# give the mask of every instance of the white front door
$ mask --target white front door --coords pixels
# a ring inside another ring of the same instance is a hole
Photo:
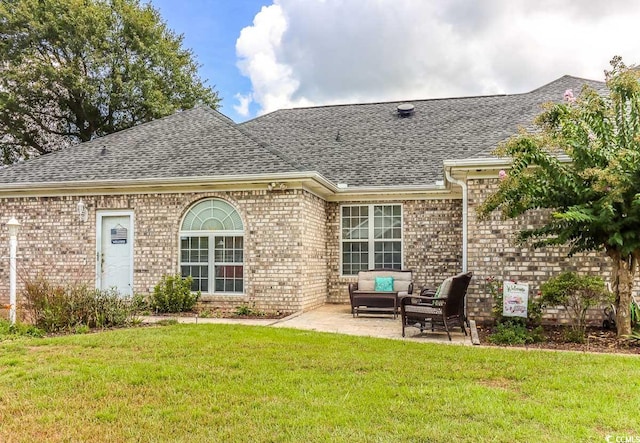
[[[133,295],[133,213],[129,212],[106,211],[98,214],[97,221],[97,288],[104,290],[115,288],[121,295]]]

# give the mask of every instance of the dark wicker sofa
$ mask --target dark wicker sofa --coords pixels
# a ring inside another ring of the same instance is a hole
[[[412,294],[413,290],[413,272],[409,270],[379,269],[363,271],[358,272],[358,282],[349,284],[349,293],[351,305],[351,312],[354,317],[364,312],[373,313],[386,313],[393,314],[394,319],[398,312],[400,298]],[[375,285],[376,277],[393,277],[393,291],[375,291]]]

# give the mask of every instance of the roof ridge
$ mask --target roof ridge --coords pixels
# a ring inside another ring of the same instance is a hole
[[[312,109],[334,108],[352,106],[358,106],[381,105],[397,103],[407,103],[430,102],[450,100],[478,99],[517,96],[534,93],[564,78],[571,78],[577,80],[605,84],[604,80],[602,81],[568,75],[564,75],[533,90],[524,92],[498,94],[457,96],[432,98],[381,101],[367,102],[364,103],[360,102],[332,104],[284,108],[281,108],[259,116],[238,124],[240,126],[244,125],[270,115],[283,111],[294,111]]]
[[[279,150],[271,146],[267,143],[259,139],[249,131],[221,113],[220,112],[209,107],[206,107],[209,112],[214,116],[220,119],[224,123],[232,127],[246,137],[282,160],[297,170],[302,171],[312,170],[303,164],[295,161],[287,156]]]
[[[525,93],[526,94],[534,93],[546,88],[551,85],[563,79],[568,78],[580,81],[584,81],[603,84],[601,85],[606,85],[606,82],[599,80],[584,78],[570,75],[566,74],[549,82],[530,91]]]
[[[480,95],[466,96],[442,97],[436,98],[414,99],[367,102],[363,103],[361,102],[320,105],[314,106],[309,106],[286,108],[281,108],[253,118],[238,124],[240,126],[254,121],[263,117],[268,116],[281,111],[293,111],[309,109],[316,109],[355,106],[384,105],[386,104],[403,103],[428,102],[436,101],[487,98],[501,97],[513,95],[518,95],[521,93],[511,94],[506,94],[501,94]]]

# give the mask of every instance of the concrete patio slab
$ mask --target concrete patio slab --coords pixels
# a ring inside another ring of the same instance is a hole
[[[390,315],[363,315],[353,318],[349,305],[337,304],[326,304],[317,308],[279,321],[271,326],[290,328],[364,336],[430,343],[438,343],[472,345],[470,335],[465,336],[459,329],[451,334],[452,338],[450,343],[445,331],[426,332],[422,333],[416,328],[406,328],[406,337],[402,338],[402,329],[400,315],[395,319]]]
[[[143,322],[152,323],[173,318],[181,323],[202,324],[236,324],[296,329],[393,339],[429,343],[437,343],[467,345],[472,345],[471,335],[466,336],[458,329],[451,334],[452,338],[451,343],[444,331],[426,331],[422,333],[416,328],[406,328],[406,337],[403,338],[401,333],[402,329],[400,317],[394,319],[389,315],[364,315],[354,318],[351,313],[350,306],[342,304],[325,304],[315,309],[294,314],[282,319],[247,319],[213,318],[150,316],[144,317]]]

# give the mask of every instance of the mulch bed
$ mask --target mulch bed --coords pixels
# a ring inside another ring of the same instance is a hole
[[[477,326],[480,343],[487,346],[514,347],[524,347],[528,349],[541,349],[571,351],[585,352],[608,353],[635,354],[640,356],[640,346],[629,342],[628,340],[619,340],[616,335],[616,331],[593,327],[588,328],[585,343],[576,343],[566,342],[564,339],[566,327],[560,326],[543,326],[545,340],[543,342],[531,344],[525,346],[521,345],[507,346],[509,345],[495,345],[489,342],[488,338],[492,331],[492,327],[486,326]]]

